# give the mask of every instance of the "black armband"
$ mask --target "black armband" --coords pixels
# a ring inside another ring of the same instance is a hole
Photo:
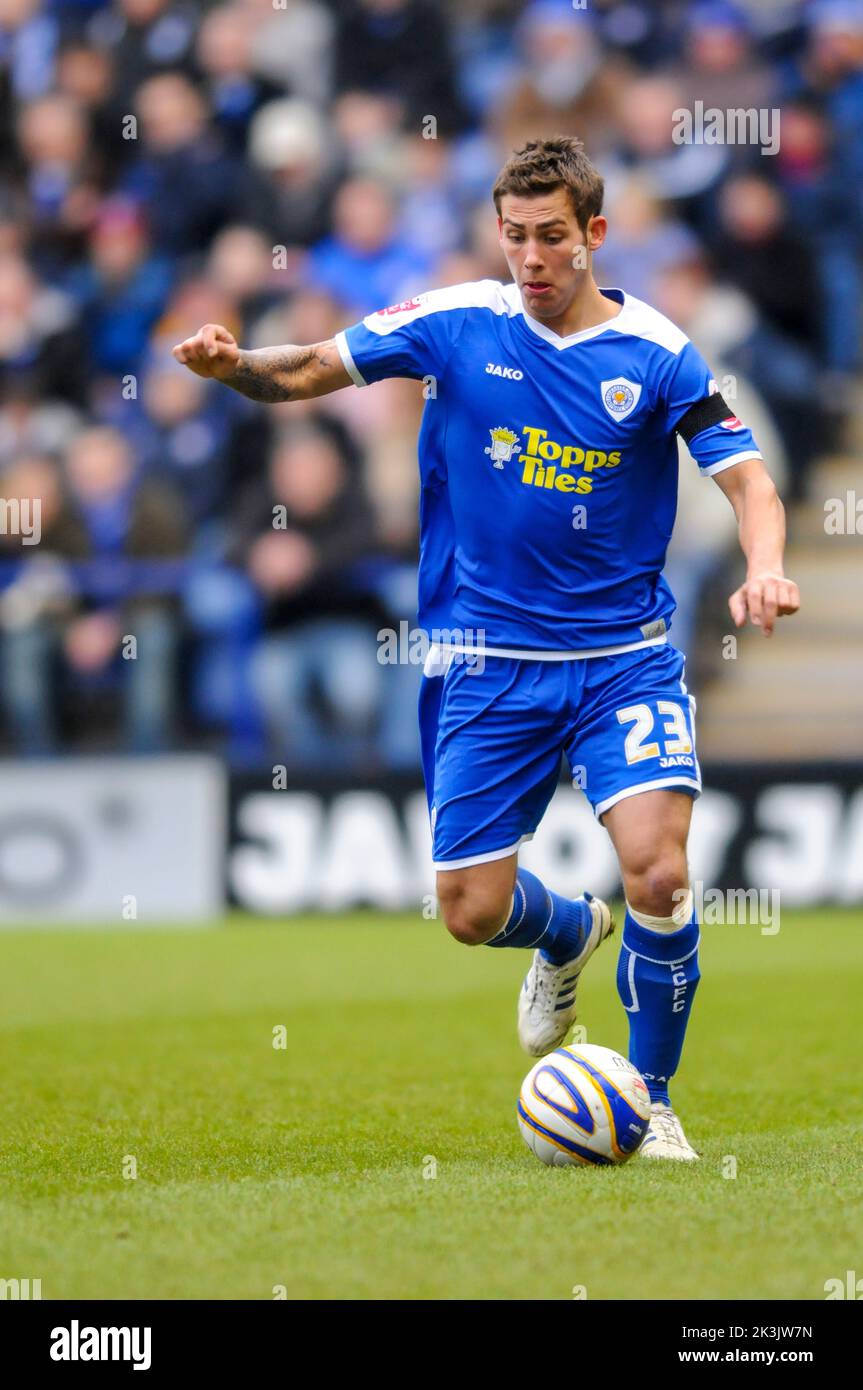
[[[676,431],[688,445],[694,437],[705,429],[735,415],[729,407],[720,393],[716,392],[696,402],[688,409],[675,426]]]

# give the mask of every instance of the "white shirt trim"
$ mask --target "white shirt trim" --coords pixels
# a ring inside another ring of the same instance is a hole
[[[503,299],[509,303],[510,314],[521,314],[525,324],[531,332],[559,350],[593,338],[607,332],[616,332],[641,338],[658,344],[676,356],[689,342],[687,335],[670,320],[654,308],[618,287],[601,287],[600,292],[607,298],[622,305],[620,312],[613,318],[566,336],[557,335],[541,321],[528,314],[524,308],[519,288],[514,282],[503,289]]]
[[[452,657],[455,653],[527,660],[552,661],[581,660],[625,653],[643,648],[666,644],[668,640],[667,633],[657,637],[624,644],[594,649],[538,651],[531,649],[512,649],[451,643],[431,643],[424,667],[424,674],[429,675],[441,675],[449,664],[442,665],[441,657]]]
[[[620,801],[644,792],[661,788],[682,787],[692,787],[700,796],[702,788],[700,777],[696,778],[680,774],[641,783],[624,789],[598,803],[594,808],[594,814],[597,819],[609,809]]]
[[[560,350],[595,337],[615,327],[622,318],[626,319],[628,315],[627,295],[621,290],[615,289],[612,294],[601,291],[607,298],[621,305],[619,313],[615,317],[566,336],[561,336],[549,328],[541,321],[530,315],[524,308],[518,286],[514,283],[509,289],[518,297],[519,310],[527,327],[536,335]],[[614,299],[613,295],[622,295],[622,300]]]
[[[339,332],[335,336],[335,342],[343,364],[348,372],[354,384],[358,387],[364,387],[368,385],[356,365],[350,350],[344,330]]]
[[[445,871],[465,868],[488,862],[492,862],[509,856],[515,853],[522,844],[533,839],[533,831],[522,835],[514,844],[502,849],[482,853],[456,860],[446,861],[433,861],[432,866],[436,871]]]
[[[763,459],[763,455],[757,449],[748,449],[699,469],[704,477],[711,476],[747,459]]]

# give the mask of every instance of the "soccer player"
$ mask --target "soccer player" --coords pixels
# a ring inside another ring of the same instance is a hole
[[[500,240],[513,283],[486,280],[438,289],[370,315],[324,343],[242,351],[226,328],[210,323],[173,350],[179,362],[258,401],[302,400],[394,376],[422,379],[427,397],[418,446],[421,480],[420,624],[444,637],[429,650],[420,699],[420,723],[439,899],[449,932],[462,943],[535,950],[518,1002],[518,1033],[525,1051],[540,1057],[562,1042],[575,1017],[579,973],[614,926],[608,906],[590,894],[566,900],[518,864],[518,848],[534,834],[557,784],[562,753],[612,839],[627,899],[616,984],[630,1027],[630,1057],[649,1084],[652,1118],[640,1152],[645,1158],[696,1159],[669,1098],[699,977],[697,923],[688,878],[686,848],[692,805],[702,788],[683,656],[668,640],[675,600],[661,573],[676,511],[679,434],[702,472],[724,491],[736,513],[748,575],[728,601],[736,625],[749,618],[769,638],[778,617],[798,610],[799,590],[783,573],[784,510],[751,433],[723,400],[706,364],[680,328],[619,288],[598,288],[591,259],[604,240],[603,181],[575,137],[530,142],[507,161],[493,188]]]

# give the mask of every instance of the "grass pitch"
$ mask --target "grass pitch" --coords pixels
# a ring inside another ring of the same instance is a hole
[[[5,931],[0,936],[0,1032],[4,1062],[0,1104],[0,1278],[41,1278],[43,1298],[271,1299],[282,1285],[288,1298],[570,1299],[582,1287],[589,1299],[686,1298],[824,1299],[824,1282],[860,1268],[863,1228],[858,1070],[854,1057],[863,971],[859,914],[784,912],[778,935],[762,937],[757,926],[708,926],[703,933],[702,974],[682,1070],[671,1095],[703,1160],[694,1166],[633,1161],[619,1169],[545,1170],[525,1148],[514,1121],[517,1091],[529,1064],[515,1041],[515,1002],[528,954],[459,947],[438,923],[366,914],[271,923],[234,918],[217,930]],[[596,955],[580,984],[580,1018],[593,1042],[626,1049],[626,1021],[614,987],[617,937]],[[282,1025],[286,1046],[272,1046]]]

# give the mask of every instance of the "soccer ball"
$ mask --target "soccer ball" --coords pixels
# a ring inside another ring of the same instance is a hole
[[[558,1048],[538,1061],[527,1075],[522,1085],[518,1106],[518,1126],[527,1145],[542,1162],[551,1166],[590,1164],[604,1165],[626,1162],[639,1147],[648,1128],[651,1102],[647,1087],[637,1067],[614,1050],[595,1045],[582,1044]]]

